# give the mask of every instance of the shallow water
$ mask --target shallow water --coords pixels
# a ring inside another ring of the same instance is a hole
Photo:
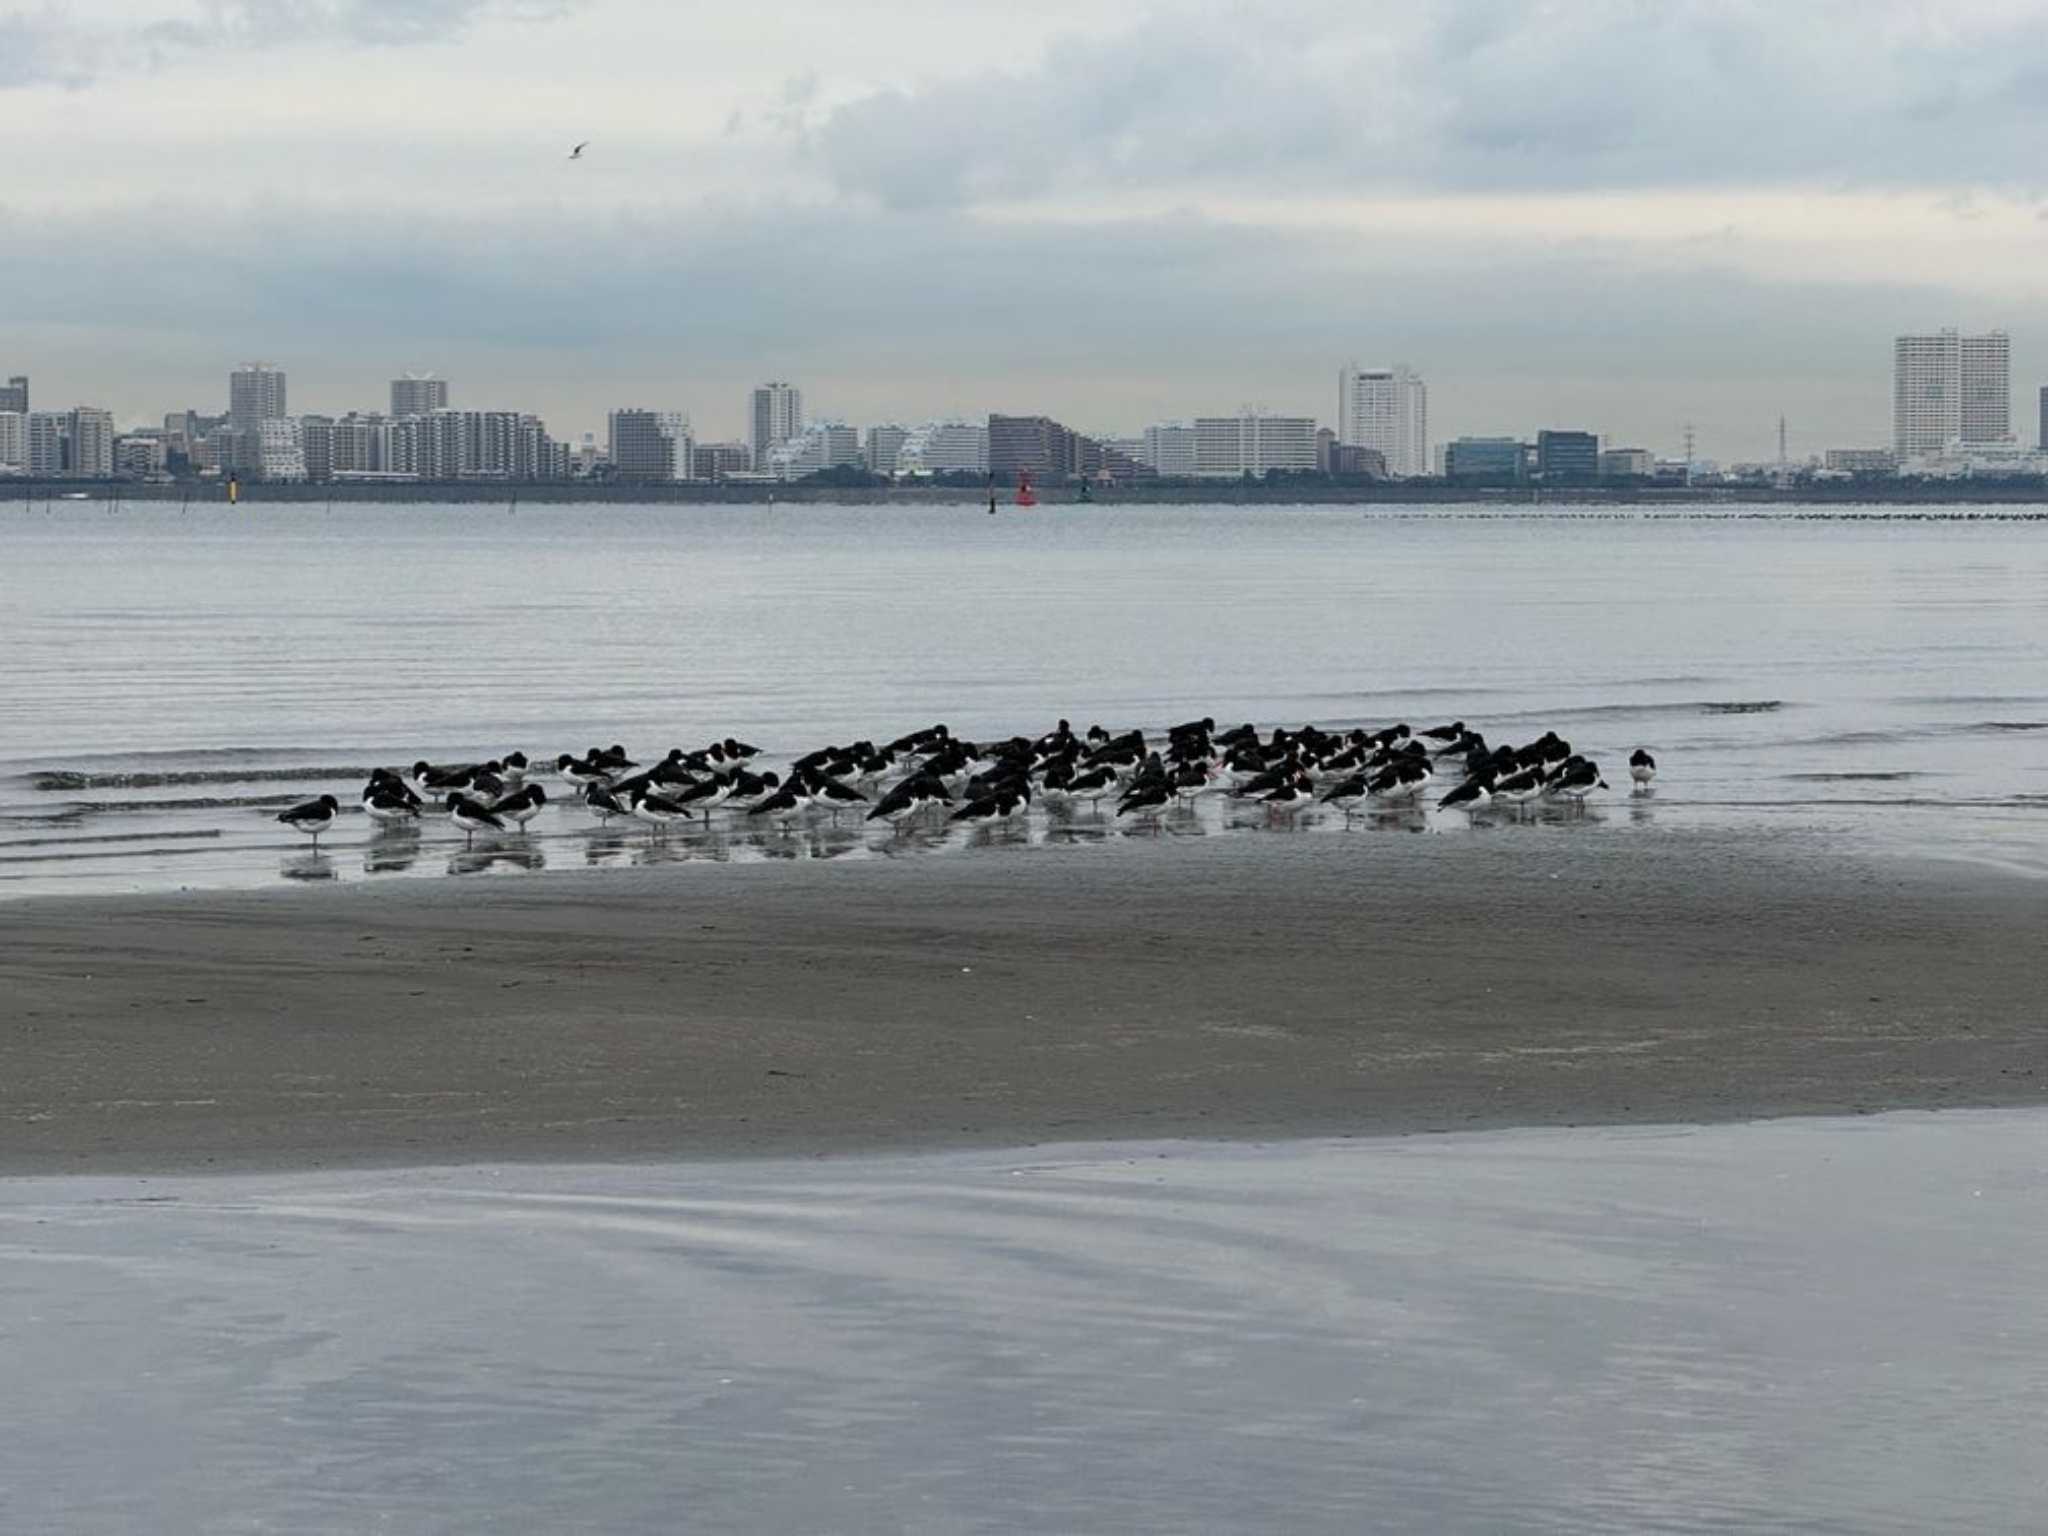
[[[2040,1528],[2039,1426],[2048,1407],[2048,1313],[2036,1293],[2048,1252],[2048,1114],[1961,1112],[1688,1129],[1522,1132],[1261,1147],[1169,1145],[629,1168],[517,1167],[337,1175],[0,1181],[1,1521],[11,1531],[889,1530],[894,1531],[2020,1531]]]
[[[0,511],[0,894],[484,872],[672,858],[861,857],[970,848],[966,832],[902,841],[829,827],[766,835],[735,818],[666,846],[597,827],[580,809],[549,808],[528,835],[469,848],[444,822],[415,838],[375,838],[352,808],[366,767],[524,751],[537,758],[619,740],[642,755],[735,733],[779,755],[944,720],[969,737],[1044,731],[1057,719],[1155,728],[1196,715],[1273,725],[1467,721],[1501,741],[1557,729],[1602,761],[1616,790],[1573,830],[1596,836],[1740,821],[1816,827],[1877,847],[1944,853],[2048,873],[2048,525],[1976,516],[1949,521],[1823,520],[1763,508],[1681,516],[1503,516],[1321,508],[1120,508],[989,517],[971,508],[266,507],[70,506]],[[278,807],[328,790],[352,809],[317,857],[272,818]],[[1304,831],[1209,800],[1166,831]],[[1345,826],[1340,818],[1308,818],[1307,830],[1467,832],[1467,817],[1435,814]],[[1622,760],[1637,744],[1656,751],[1664,770],[1653,799],[1623,794]],[[1119,835],[1111,819],[1063,827],[1041,815],[1015,835],[1041,842]]]

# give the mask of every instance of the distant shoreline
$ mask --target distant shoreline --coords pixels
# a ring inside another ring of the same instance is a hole
[[[1143,483],[1091,488],[1085,501],[1078,486],[1039,486],[1035,492],[1043,506],[1100,508],[1171,505],[1490,508],[1503,511],[1624,510],[1783,506],[1814,509],[1817,515],[1874,507],[1917,509],[1954,507],[2042,509],[2009,514],[2020,519],[2048,518],[2048,482],[1885,482],[1817,487],[1698,486],[1507,488],[1416,482],[1287,482],[1271,485],[1230,481]],[[331,504],[734,505],[985,506],[986,487],[909,485],[859,486],[748,482],[692,482],[620,485],[586,482],[440,482],[297,484],[250,482],[240,486],[241,504],[327,505]],[[226,488],[216,481],[168,483],[0,480],[0,506],[45,502],[226,504]],[[1011,492],[998,488],[999,507],[1011,510]]]

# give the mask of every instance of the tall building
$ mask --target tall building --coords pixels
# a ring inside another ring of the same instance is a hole
[[[2003,331],[1965,337],[1952,328],[1935,333],[1897,336],[1894,345],[1894,452],[1901,458],[1940,453],[1955,443],[1965,448],[2004,445],[2011,442],[2010,343]]]
[[[888,476],[897,474],[897,459],[903,444],[909,435],[909,429],[894,423],[869,427],[867,431],[863,453],[864,462],[871,473]]]
[[[751,450],[746,443],[737,440],[697,445],[693,451],[693,479],[707,481],[720,481],[737,474],[746,474],[752,467]]]
[[[324,482],[333,479],[336,424],[333,418],[322,415],[303,415],[299,419],[302,452],[306,477],[309,481]]]
[[[1317,468],[1316,423],[1313,418],[1273,416],[1248,409],[1236,416],[1225,418],[1200,418],[1194,423],[1195,475],[1207,478],[1263,477],[1274,471],[1313,471]]]
[[[431,373],[408,373],[390,382],[390,415],[395,418],[410,416],[424,416],[449,407],[449,383]]]
[[[2048,386],[2043,386],[2039,392],[2039,426],[2036,445],[2044,452],[2048,452]]]
[[[1427,475],[1430,467],[1427,416],[1427,391],[1423,380],[1407,367],[1361,368],[1355,362],[1340,371],[1338,435],[1341,444],[1374,449],[1383,456],[1389,474],[1396,478]]]
[[[904,477],[922,477],[942,473],[988,474],[990,437],[986,424],[956,420],[926,422],[908,432],[895,458],[895,473]]]
[[[262,422],[284,418],[287,414],[286,374],[268,363],[243,363],[230,374],[229,423],[238,431],[258,435]]]
[[[1038,479],[1091,478],[1107,475],[1117,479],[1139,478],[1150,472],[1149,467],[1045,416],[1020,417],[991,414],[988,420],[990,474],[1008,484],[1025,472]]]
[[[147,479],[159,477],[165,472],[168,462],[168,441],[160,430],[122,435],[114,443],[114,468],[117,475],[128,478]]]
[[[262,479],[278,482],[303,482],[308,478],[301,425],[297,418],[285,417],[264,420],[258,428],[257,471]]]
[[[694,467],[689,419],[684,413],[630,409],[612,411],[609,416],[610,459],[616,479],[640,483],[666,482],[690,479]]]
[[[1196,430],[1188,424],[1175,422],[1156,424],[1145,429],[1143,436],[1143,461],[1162,477],[1191,477],[1197,473]]]
[[[859,463],[861,458],[859,434],[853,427],[838,422],[818,421],[806,424],[800,431],[769,450],[765,462],[756,460],[760,467],[782,478],[792,478]]]
[[[1538,433],[1536,449],[1538,475],[1547,482],[1572,481],[1590,481],[1598,478],[1600,454],[1598,434],[1574,430],[1543,430]]]
[[[71,412],[67,432],[69,440],[67,471],[71,474],[83,478],[108,479],[114,473],[114,446],[116,435],[114,419],[110,411],[81,405]]]
[[[5,387],[0,387],[0,412],[26,415],[30,409],[29,378],[23,374],[8,377]]]
[[[2013,442],[2011,411],[2010,344],[2006,332],[1995,331],[1981,335],[1961,337],[1959,347],[1961,439],[1966,446],[2008,445]]]
[[[18,411],[0,411],[0,472],[19,472],[25,470],[27,457],[27,413]]]
[[[26,417],[26,437],[25,470],[30,477],[43,479],[61,477],[68,471],[70,414],[62,412],[29,412]]]
[[[769,450],[794,437],[804,428],[801,390],[788,382],[771,382],[752,390],[749,412],[750,432],[749,439],[754,466],[766,469]]]

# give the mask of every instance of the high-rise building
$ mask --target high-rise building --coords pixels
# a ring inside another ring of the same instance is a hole
[[[410,416],[424,416],[449,407],[449,383],[431,373],[408,373],[390,382],[390,415],[395,418]]]
[[[990,474],[1008,484],[1025,472],[1039,479],[1112,477],[1121,480],[1144,477],[1151,468],[1045,416],[1020,417],[991,414],[988,420]]]
[[[8,377],[5,387],[0,387],[0,412],[26,415],[30,409],[29,378],[23,374]]]
[[[308,478],[301,426],[298,418],[284,417],[264,420],[257,429],[257,472],[262,479],[279,482],[303,482]]]
[[[771,382],[752,390],[749,413],[750,432],[749,440],[755,467],[766,469],[769,450],[797,435],[804,427],[801,389],[786,382]]]
[[[720,481],[734,475],[746,474],[752,467],[751,450],[746,442],[727,441],[697,445],[693,450],[693,478],[702,481]]]
[[[689,420],[685,413],[623,408],[609,413],[610,461],[616,479],[641,483],[667,482],[690,479],[694,466]]]
[[[1206,478],[1262,477],[1274,471],[1314,471],[1317,467],[1316,437],[1317,425],[1313,418],[1274,416],[1248,409],[1228,418],[1198,418],[1194,425],[1195,475]]]
[[[126,478],[149,479],[161,476],[168,466],[168,438],[159,430],[124,435],[116,439],[114,446],[114,468],[116,474]]]
[[[896,475],[898,454],[909,433],[909,429],[894,423],[869,427],[863,451],[863,458],[870,472],[878,475],[891,476]]]
[[[757,461],[764,470],[786,479],[860,463],[861,457],[859,434],[855,428],[839,422],[817,421],[806,424],[801,431],[770,449],[765,462]]]
[[[1547,482],[1596,480],[1599,473],[1599,440],[1597,434],[1582,430],[1539,430],[1536,447],[1538,475]]]
[[[1427,417],[1427,391],[1423,380],[1407,367],[1363,368],[1354,363],[1340,371],[1338,438],[1342,444],[1374,449],[1383,456],[1389,474],[1396,478],[1428,475],[1430,466]]]
[[[229,423],[238,431],[258,435],[262,422],[284,418],[287,414],[286,374],[269,363],[243,363],[230,374]]]
[[[990,436],[986,424],[956,420],[927,422],[909,431],[895,458],[895,473],[903,477],[922,477],[943,473],[988,474]]]
[[[1197,473],[1196,433],[1194,428],[1184,423],[1158,423],[1145,429],[1142,435],[1143,447],[1142,461],[1163,477],[1191,477]]]
[[[302,415],[299,419],[301,444],[306,476],[309,481],[325,482],[333,479],[336,424],[333,418],[322,415]]]
[[[83,478],[103,479],[111,477],[114,471],[114,445],[116,434],[113,413],[103,409],[81,406],[71,411],[67,431],[69,441],[67,470],[70,474]]]
[[[2006,445],[2011,442],[2010,343],[2003,331],[1965,337],[1949,328],[1936,333],[1897,336],[1894,345],[1894,452],[1901,458],[1940,453],[1954,443],[1966,448]]]
[[[2010,445],[2013,441],[2011,412],[2010,343],[2007,333],[1997,330],[1979,336],[1961,336],[1959,347],[1961,441],[1966,446]]]
[[[0,471],[17,473],[25,470],[27,458],[27,413],[9,410],[0,412]]]
[[[26,437],[25,470],[30,477],[42,479],[55,478],[65,474],[69,467],[69,444],[70,414],[63,412],[29,412],[26,417]]]

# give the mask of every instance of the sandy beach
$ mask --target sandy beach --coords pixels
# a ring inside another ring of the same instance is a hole
[[[1178,839],[1091,849],[991,849],[956,859],[803,866],[686,866],[350,889],[22,902],[0,913],[0,994],[9,1069],[0,1085],[0,1172],[159,1171],[768,1154],[1127,1137],[1342,1135],[2029,1103],[2048,1098],[2039,950],[2048,886],[1969,867],[1844,858],[1821,838],[1734,834],[1597,839],[1551,838]]]

